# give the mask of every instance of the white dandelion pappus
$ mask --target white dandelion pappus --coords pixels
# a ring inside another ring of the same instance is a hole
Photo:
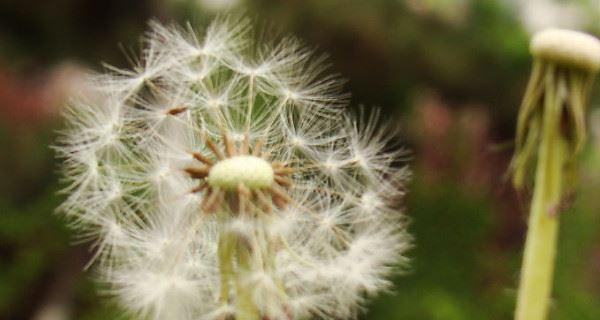
[[[246,19],[216,19],[201,38],[190,26],[185,30],[152,23],[141,58],[132,71],[109,67],[109,73],[91,78],[93,91],[77,101],[66,112],[67,125],[56,148],[64,162],[63,168],[67,199],[60,208],[85,240],[93,239],[97,249],[96,261],[101,277],[126,310],[143,319],[339,319],[355,317],[366,297],[390,287],[387,278],[395,267],[407,265],[403,254],[410,244],[397,203],[408,175],[406,168],[397,166],[403,151],[385,151],[392,136],[377,126],[377,117],[349,117],[343,110],[348,98],[341,91],[342,82],[335,77],[325,75],[322,58],[316,58],[295,39],[254,43]]]

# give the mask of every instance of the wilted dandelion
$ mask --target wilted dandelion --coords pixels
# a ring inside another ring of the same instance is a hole
[[[570,30],[550,29],[537,33],[532,39],[530,49],[534,59],[533,69],[521,107],[517,124],[516,149],[512,162],[513,184],[518,188],[522,188],[527,177],[533,176],[531,168],[535,165],[535,183],[532,200],[515,316],[515,320],[542,320],[547,318],[549,308],[558,235],[559,215],[568,204],[576,176],[576,164],[578,155],[582,151],[586,138],[586,106],[594,79],[600,68],[600,40],[590,35]]]
[[[180,30],[155,24],[144,41],[143,56],[130,71],[110,67],[111,73],[93,78],[93,91],[73,104],[67,113],[67,127],[57,148],[64,159],[64,172],[69,196],[61,208],[85,239],[93,239],[97,248],[97,260],[101,278],[126,309],[144,319],[266,319],[353,318],[365,297],[390,286],[386,278],[396,264],[402,266],[408,241],[397,206],[408,171],[396,165],[402,151],[385,151],[391,136],[376,126],[376,116],[352,118],[342,111],[348,97],[340,92],[341,81],[323,74],[322,60],[291,38],[268,43],[252,41],[247,21],[222,19],[213,23],[200,38],[192,29]]]

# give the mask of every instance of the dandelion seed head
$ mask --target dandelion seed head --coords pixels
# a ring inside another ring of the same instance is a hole
[[[343,80],[326,74],[322,59],[293,39],[253,40],[246,19],[219,18],[202,33],[190,28],[168,27],[153,22],[144,40],[142,54],[130,70],[107,66],[107,73],[89,78],[94,89],[74,101],[65,114],[67,124],[55,148],[63,161],[66,200],[60,208],[85,240],[93,240],[100,278],[128,311],[144,319],[219,319],[243,317],[247,319],[352,318],[360,311],[366,297],[389,288],[388,275],[407,264],[403,255],[410,243],[396,202],[403,194],[402,187],[408,176],[405,168],[396,166],[402,151],[387,151],[392,134],[379,128],[376,111],[352,116],[344,111],[349,96],[342,91]]]

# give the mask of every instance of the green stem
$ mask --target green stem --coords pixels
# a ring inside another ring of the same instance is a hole
[[[238,239],[236,248],[237,266],[238,266],[236,282],[236,320],[260,320],[260,314],[254,302],[252,295],[253,289],[251,285],[247,280],[248,273],[252,273],[252,249],[247,242],[246,244],[242,239]]]
[[[217,247],[218,255],[218,262],[220,274],[220,289],[219,302],[223,305],[228,304],[229,298],[229,294],[231,278],[233,274],[233,266],[234,244],[234,240],[232,236],[233,235],[221,233],[219,236],[218,249]]]
[[[536,171],[534,191],[529,219],[528,229],[515,316],[515,320],[544,320],[547,316],[551,293],[559,223],[558,206],[560,202],[563,182],[563,166],[568,157],[566,142],[562,136],[560,128],[561,110],[561,95],[562,83],[556,83],[554,72],[549,72],[546,76],[546,90],[544,100],[544,108],[541,137]]]

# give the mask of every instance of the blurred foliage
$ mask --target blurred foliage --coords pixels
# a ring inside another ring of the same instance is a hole
[[[518,247],[509,252],[497,252],[490,243],[492,230],[493,214],[488,199],[463,192],[460,186],[444,183],[429,187],[416,180],[412,187],[407,205],[409,214],[413,221],[411,229],[416,239],[416,248],[412,251],[413,273],[396,278],[394,292],[378,299],[371,305],[365,319],[430,319],[434,320],[473,319],[511,319],[516,297],[516,284],[522,251]],[[600,185],[600,180],[597,175],[594,179],[583,179],[574,206],[563,214],[557,261],[553,308],[551,319],[600,319],[600,280],[598,273],[600,266],[599,242],[600,238],[600,204],[597,200],[597,189]],[[600,172],[600,149],[595,148],[585,156],[583,172]]]
[[[412,253],[414,259],[411,273],[399,277],[396,281],[395,294],[381,298],[370,308],[369,319],[484,319],[486,313],[493,309],[479,307],[483,302],[481,292],[475,289],[484,281],[482,271],[485,264],[483,259],[489,258],[485,253],[486,236],[489,232],[490,208],[481,198],[466,194],[455,186],[443,183],[430,187],[417,181],[413,184],[407,205],[413,222],[411,229],[416,238],[416,247]]]
[[[363,319],[510,319],[515,299],[528,194],[516,195],[504,182],[503,175],[512,150],[504,146],[513,136],[516,111],[529,73],[528,34],[519,20],[513,1],[491,0],[329,0],[229,1],[235,12],[246,14],[282,34],[293,33],[306,43],[331,56],[332,69],[347,78],[354,104],[363,103],[384,107],[386,118],[401,127],[399,140],[413,149],[414,180],[405,204],[416,246],[410,253],[413,263],[410,273],[396,276],[394,290],[372,301]],[[150,17],[167,22],[188,20],[201,25],[216,14],[214,0],[210,11],[205,6],[206,0],[137,1],[7,0],[0,2],[0,198],[0,319],[45,319],[40,316],[48,305],[66,305],[66,319],[124,319],[112,301],[106,301],[92,280],[93,272],[83,270],[91,255],[86,245],[75,245],[65,221],[52,213],[61,200],[51,145],[59,125],[54,112],[45,113],[45,118],[20,117],[21,100],[41,110],[47,105],[47,96],[33,92],[54,79],[45,75],[55,66],[74,61],[99,70],[101,61],[126,67],[128,63],[118,46],[120,42],[125,51],[139,49],[138,39]],[[581,181],[573,207],[562,218],[554,305],[551,319],[600,319],[600,202],[596,199],[600,181],[600,143],[594,144],[582,158]],[[600,4],[594,0],[579,0],[592,21],[600,21]],[[23,88],[21,96],[7,98],[15,87]],[[600,24],[588,26],[589,31],[600,33]],[[597,83],[594,102],[600,97],[600,87]],[[421,99],[433,94],[437,99]]]

